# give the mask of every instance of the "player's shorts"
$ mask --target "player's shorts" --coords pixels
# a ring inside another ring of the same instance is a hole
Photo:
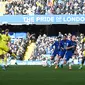
[[[54,51],[52,55],[52,57],[56,57],[56,55],[59,55],[59,51]]]
[[[68,61],[71,57],[72,59],[73,53],[72,51],[71,51],[67,51],[65,54],[65,60]]]
[[[6,54],[8,53],[5,51],[3,51],[4,56]]]
[[[59,54],[60,57],[63,58],[65,54],[66,51],[64,50],[65,51],[60,51]]]
[[[6,44],[2,43],[0,43],[0,49],[1,49],[6,52],[8,52],[10,49]]]

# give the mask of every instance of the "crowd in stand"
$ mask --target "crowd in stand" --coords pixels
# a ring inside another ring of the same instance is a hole
[[[63,33],[62,35],[60,31],[59,34],[60,35],[57,36],[55,36],[49,37],[44,34],[42,37],[40,34],[36,42],[36,47],[33,54],[32,55],[33,58],[32,59],[38,60],[42,60],[43,58],[43,54],[45,56],[49,55],[47,56],[51,56],[54,50],[55,49],[50,49],[53,43],[58,40],[58,36],[60,36],[61,37],[63,37]],[[82,47],[81,40],[83,39],[84,35],[83,34],[79,34],[81,35],[77,36],[77,41],[76,39],[77,44],[76,53],[75,52],[76,56],[75,54],[75,60],[76,58],[79,59],[82,57]],[[68,37],[68,40],[71,35],[71,33],[65,35],[69,36]],[[61,39],[62,39],[63,38],[61,38]],[[83,47],[83,49],[84,49],[84,48]]]
[[[17,39],[19,38],[15,39],[13,40],[15,41],[11,42],[10,47],[11,51],[15,53],[20,60],[24,59],[23,58],[26,47],[27,44],[25,39],[21,38],[23,39]]]
[[[24,56],[25,53],[28,45],[29,39],[30,41],[30,34],[28,32],[26,38],[11,38],[11,41],[9,45],[12,52],[16,54],[17,58],[17,59],[22,60],[23,60]],[[7,56],[10,56],[8,53]]]
[[[21,14],[25,15],[29,15],[42,14],[40,15],[45,14],[58,14],[56,15],[61,14],[85,14],[85,0],[12,0],[12,1],[7,3],[5,7],[6,13],[4,14],[17,15]]]

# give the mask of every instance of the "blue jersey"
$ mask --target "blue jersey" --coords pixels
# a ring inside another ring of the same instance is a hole
[[[55,45],[55,50],[58,51],[60,50],[60,42],[56,41],[51,47],[51,50]]]
[[[67,46],[68,40],[62,40],[60,43],[60,48],[62,49],[59,49],[63,51],[62,48],[65,50]]]
[[[74,52],[76,49],[77,43],[75,41],[69,40],[67,43],[67,47],[71,47],[74,46],[74,48],[67,49],[65,55],[66,61],[67,61],[73,56]]]
[[[77,43],[75,41],[71,41],[71,45],[75,47],[73,48],[72,49],[72,53],[73,51],[73,54],[76,49]]]
[[[57,54],[59,54],[60,48],[60,42],[56,41],[51,47],[51,50],[54,46],[55,48],[53,54],[54,58],[56,55]]]
[[[64,57],[66,50],[68,40],[62,40],[60,43],[60,50],[59,55],[62,59]]]
[[[76,49],[77,43],[75,41],[69,40],[67,43],[67,47],[75,46],[73,47],[75,48],[71,48],[66,51],[72,51],[74,54],[74,52]]]

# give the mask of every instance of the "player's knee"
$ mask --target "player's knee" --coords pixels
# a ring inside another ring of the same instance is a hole
[[[54,58],[55,57],[51,56],[51,60],[54,60]]]
[[[63,57],[59,56],[59,60]]]

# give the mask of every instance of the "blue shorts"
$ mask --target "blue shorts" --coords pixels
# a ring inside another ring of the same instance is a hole
[[[54,51],[52,55],[52,57],[56,57],[54,56],[59,55],[59,51]]]
[[[66,51],[65,58],[67,62],[70,58],[72,58],[73,54],[73,52],[71,51]]]
[[[59,54],[60,57],[63,58],[65,54],[66,51],[64,50],[65,51],[60,51]]]

